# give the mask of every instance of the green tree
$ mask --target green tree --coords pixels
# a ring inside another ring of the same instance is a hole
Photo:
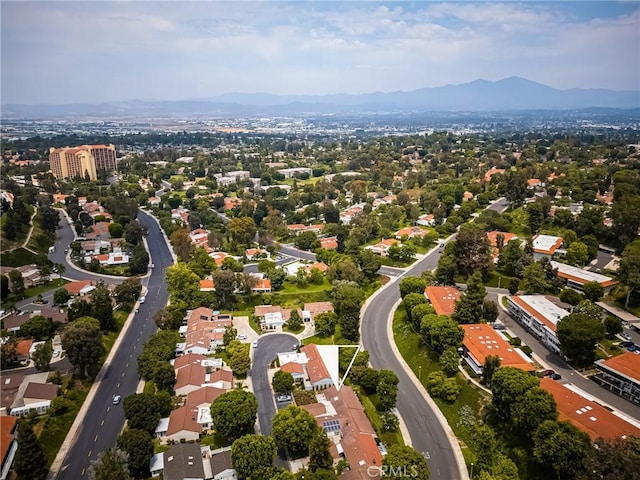
[[[469,276],[478,270],[483,277],[487,275],[492,265],[492,248],[485,232],[481,226],[474,223],[461,224],[458,234],[454,243],[453,253],[455,257],[458,271],[465,276]]]
[[[571,288],[564,288],[561,293],[559,297],[561,301],[575,306],[579,304],[585,298],[582,294],[575,290]]]
[[[540,463],[552,466],[559,480],[583,478],[585,461],[592,449],[590,440],[587,434],[579,430],[568,422],[559,422],[551,420],[546,420],[540,424],[533,436],[534,446],[533,450],[534,456]]]
[[[355,342],[359,341],[360,335],[359,331],[360,321],[360,308],[364,298],[364,294],[361,288],[352,282],[335,284],[332,292],[334,309],[340,323],[342,336],[346,339]]]
[[[243,245],[248,246],[253,243],[257,230],[254,220],[250,217],[237,217],[231,219],[227,224],[227,231],[233,241],[237,245]]]
[[[565,256],[565,260],[568,264],[581,267],[585,265],[588,260],[589,255],[588,248],[585,244],[579,241],[574,241],[567,247]]]
[[[580,365],[586,365],[592,361],[594,357],[594,351],[598,342],[605,337],[605,328],[601,320],[581,313],[573,313],[564,317],[558,322],[556,334],[558,338],[563,353],[568,357],[574,360]]]
[[[333,459],[330,451],[331,441],[323,430],[318,428],[314,433],[309,443],[309,462],[308,466],[311,471],[315,471],[318,469],[331,469],[333,465]]]
[[[128,462],[128,454],[122,450],[110,448],[99,454],[97,459],[92,462],[88,470],[88,475],[90,480],[132,480],[129,469]]]
[[[154,395],[145,393],[135,394],[129,396],[124,399],[123,404],[124,416],[127,420],[129,429],[143,430],[150,434],[154,434],[156,428],[161,417],[158,405],[158,400]]]
[[[628,194],[623,196],[618,201],[614,201],[610,214],[613,221],[614,236],[623,248],[632,242],[637,240],[638,230],[640,227],[640,195],[634,195]]]
[[[207,252],[203,247],[198,247],[193,250],[187,265],[202,280],[218,268],[215,261]]]
[[[400,294],[402,299],[405,299],[406,296],[413,293],[423,295],[426,287],[426,282],[423,278],[419,277],[412,276],[408,276],[402,278],[399,284]]]
[[[460,392],[460,387],[455,377],[447,378],[442,371],[436,371],[429,374],[427,378],[427,386],[428,390],[432,396],[438,397],[450,403],[454,402],[457,398]]]
[[[122,238],[124,233],[124,229],[122,225],[119,223],[111,223],[108,228],[110,237],[113,238]]]
[[[366,278],[371,279],[375,279],[378,275],[378,271],[382,264],[380,256],[375,254],[369,250],[362,250],[358,256],[358,263],[362,272]]]
[[[379,372],[372,368],[364,367],[358,378],[358,383],[368,394],[375,393],[379,382]]]
[[[117,448],[127,453],[129,458],[128,462],[128,466],[132,475],[139,478],[147,478],[149,475],[149,466],[154,450],[152,439],[148,432],[143,430],[127,428],[119,437],[117,441]]]
[[[307,453],[314,434],[319,428],[313,416],[306,410],[300,407],[290,405],[286,408],[278,411],[273,420],[272,429],[272,434],[279,448],[285,448],[291,453]]]
[[[514,367],[501,367],[496,370],[491,378],[491,387],[493,395],[492,404],[497,414],[505,420],[510,420],[512,405],[520,400],[525,393],[533,388],[538,387],[539,383],[539,379],[525,371]]]
[[[583,285],[583,293],[585,298],[593,302],[597,302],[601,299],[604,294],[604,288],[601,283],[595,281],[591,281]]]
[[[46,371],[49,369],[50,363],[52,356],[53,351],[50,342],[46,342],[36,346],[34,353],[32,354],[32,358],[35,367],[38,372]]]
[[[25,289],[24,280],[20,271],[16,270],[12,270],[9,274],[10,284],[11,282],[11,288],[12,292],[18,300],[24,299],[24,295]]]
[[[251,367],[250,348],[248,344],[244,344],[237,340],[233,340],[226,348],[229,359],[229,365],[236,376],[245,375]]]
[[[248,434],[241,437],[234,441],[231,447],[231,457],[232,465],[241,480],[253,478],[254,472],[258,472],[261,469],[271,467],[276,454],[276,445],[274,439],[270,436],[265,436],[253,434]]]
[[[138,277],[132,277],[124,280],[121,284],[117,285],[114,292],[118,303],[122,303],[133,304],[139,297],[142,291],[142,285]]]
[[[488,355],[485,359],[483,366],[483,370],[482,375],[483,382],[487,387],[491,387],[491,381],[494,373],[500,366],[501,360],[499,355]]]
[[[166,362],[158,362],[154,369],[152,378],[158,390],[163,390],[171,394],[172,394],[176,381],[176,377],[174,369],[172,365]]]
[[[95,289],[92,290],[90,294],[91,316],[99,321],[100,327],[103,331],[113,331],[117,329],[117,326],[113,314],[113,305],[110,292],[103,282],[99,282]]]
[[[189,269],[185,263],[179,262],[177,264],[167,267],[165,271],[166,275],[167,287],[170,293],[171,302],[180,301],[186,302],[187,306],[191,306],[199,290],[199,277]]]
[[[585,480],[618,479],[635,479],[639,477],[638,467],[640,464],[640,437],[636,436],[628,436],[624,438],[607,439],[599,438],[595,440],[595,447],[586,460],[586,466],[583,477]]]
[[[237,334],[237,329],[230,325],[225,327],[225,329],[223,337],[223,343],[225,347],[228,346],[231,341],[236,340]]]
[[[402,303],[405,308],[407,315],[412,322],[417,323],[417,318],[414,322],[412,315],[414,308],[420,305],[428,303],[424,293],[410,293],[403,299]]]
[[[629,303],[631,295],[640,285],[640,240],[636,240],[627,245],[624,249],[621,256],[619,269],[618,270],[618,277],[623,284],[627,287],[627,293],[625,303],[625,308],[629,309]]]
[[[436,267],[435,278],[437,284],[442,285],[455,285],[455,276],[457,271],[456,262],[452,255],[442,255],[439,260],[437,268]]]
[[[393,409],[396,405],[399,380],[396,374],[392,370],[382,370],[378,371],[378,384],[376,390],[378,397],[380,410],[387,411]]]
[[[253,433],[256,419],[258,406],[256,397],[253,393],[237,389],[226,392],[215,400],[211,406],[211,411],[212,421],[217,432],[229,440],[234,440],[246,434]]]
[[[473,443],[474,449],[477,453],[477,458],[476,465],[478,470],[483,471],[490,471],[491,467],[494,463],[499,452],[495,433],[491,427],[485,424],[485,425],[474,426],[473,435]]]
[[[292,309],[291,311],[289,320],[286,323],[287,326],[291,331],[295,332],[299,331],[302,327],[303,325],[302,320],[299,314],[298,313],[297,309]]]
[[[486,289],[483,283],[481,273],[477,271],[469,277],[466,290],[461,296],[460,300],[456,303],[453,317],[459,324],[467,324],[480,323],[484,316],[484,304],[486,293]]]
[[[59,288],[54,291],[53,300],[54,305],[60,306],[65,305],[66,305],[69,300],[71,297],[68,291],[64,288]]]
[[[96,369],[102,356],[105,352],[105,348],[102,342],[102,334],[99,323],[96,319],[89,317],[81,317],[66,326],[61,335],[62,346],[70,362],[77,370],[82,375],[87,376]]]
[[[412,308],[409,316],[416,330],[419,330],[420,328],[422,318],[427,315],[435,314],[435,310],[431,304],[424,302],[426,303],[420,303]]]
[[[318,248],[321,246],[316,233],[311,231],[305,231],[297,235],[294,241],[294,245],[299,249],[303,250],[312,251]]]
[[[191,254],[195,247],[191,240],[188,229],[184,228],[177,228],[170,236],[170,241],[173,247],[174,252],[180,261],[187,262]]]
[[[550,284],[545,273],[544,269],[540,263],[532,263],[524,268],[522,272],[522,279],[520,282],[519,288],[524,291],[525,294],[540,294],[545,293],[546,290],[550,288]]]
[[[623,329],[621,319],[617,318],[610,315],[607,315],[604,320],[604,324],[607,338],[614,339],[616,334],[622,333]]]
[[[430,475],[426,460],[423,454],[408,446],[402,445],[393,445],[388,448],[387,455],[384,456],[382,466],[386,467],[384,477],[395,478],[404,478],[408,477],[428,480]]]
[[[439,362],[441,366],[443,371],[447,376],[451,376],[457,373],[460,360],[460,357],[456,348],[450,347],[444,351],[440,357]]]
[[[552,395],[544,389],[537,387],[533,387],[521,396],[519,400],[512,404],[511,409],[511,418],[514,426],[529,437],[531,437],[541,423],[546,420],[557,420],[558,416],[557,405]]]
[[[9,282],[9,277],[6,275],[2,274],[1,276],[0,274],[0,300],[5,300],[9,294],[10,293]]]
[[[319,314],[314,318],[315,330],[316,334],[322,337],[329,337],[335,333],[335,328],[338,322],[337,315],[333,312],[324,312]]]
[[[526,208],[527,215],[528,213],[529,227],[532,235],[535,235],[540,229],[545,219],[544,207],[541,202],[535,202],[529,203]]]
[[[20,328],[20,334],[25,337],[32,337],[37,341],[44,340],[50,338],[53,332],[53,325],[51,320],[40,315],[36,315],[25,322]]]
[[[286,393],[291,391],[294,384],[294,380],[293,375],[289,372],[278,370],[274,375],[272,379],[272,387],[276,393]]]
[[[218,308],[227,308],[233,304],[234,300],[234,293],[236,285],[236,276],[231,270],[217,270],[212,275],[213,282],[215,286],[215,295],[218,302]]]
[[[440,354],[449,347],[458,348],[461,344],[464,337],[464,330],[458,325],[456,321],[446,316],[428,315],[422,318],[421,330],[421,334],[427,342],[436,352]]]
[[[47,460],[43,449],[34,433],[30,423],[25,420],[18,421],[17,432],[17,439],[18,447],[15,456],[13,467],[21,479],[38,480],[42,480],[46,479],[48,471]]]

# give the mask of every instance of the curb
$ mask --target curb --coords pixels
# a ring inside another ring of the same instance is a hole
[[[440,409],[431,397],[423,385],[419,382],[414,373],[402,356],[399,351],[394,340],[392,327],[394,313],[402,300],[400,298],[394,305],[389,314],[387,322],[387,335],[390,341],[392,351],[407,373],[411,372],[410,378],[425,400],[433,411],[439,422],[445,431],[451,448],[455,456],[460,476],[458,477],[463,480],[468,480],[469,476],[463,454],[457,438]]]

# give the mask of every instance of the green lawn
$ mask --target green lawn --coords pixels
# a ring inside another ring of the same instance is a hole
[[[468,465],[476,460],[476,456],[471,447],[471,430],[468,424],[469,414],[478,422],[480,415],[480,409],[488,400],[486,394],[471,384],[459,374],[457,379],[461,389],[460,395],[455,402],[449,403],[437,398],[433,398],[456,435],[461,442],[462,452]],[[416,376],[426,388],[426,380],[429,374],[441,370],[438,360],[438,355],[420,344],[419,335],[413,331],[410,325],[406,320],[406,311],[402,308],[398,308],[394,316],[393,329],[395,342],[401,354]]]
[[[303,323],[298,329],[294,329],[296,330],[290,328],[285,324],[283,327],[283,331],[286,332],[294,334],[298,334],[305,330],[304,329],[305,327]]]
[[[199,441],[200,445],[207,446],[207,445],[215,449],[230,446],[232,443],[224,437],[217,433],[205,436]]]
[[[112,347],[120,332],[123,327],[126,320],[130,312],[126,312],[118,310],[114,312],[114,317],[116,321],[117,330],[113,332],[109,332],[108,334],[104,335],[103,341],[106,350],[105,359]]]
[[[388,448],[394,445],[405,445],[404,440],[399,429],[395,432],[383,432],[381,428],[382,422],[380,417],[380,413],[376,407],[378,402],[377,394],[366,395],[361,392],[358,396],[363,406],[367,416],[383,444]]]
[[[32,264],[36,262],[37,255],[32,253],[28,251],[23,248],[19,248],[10,252],[2,254],[2,265],[12,267],[17,267]]]
[[[38,286],[25,289],[25,298],[27,298],[41,294],[53,289],[56,289],[63,286],[70,282],[67,280],[57,278],[43,285]]]
[[[75,388],[64,395],[69,401],[69,409],[64,414],[56,416],[47,415],[39,418],[38,422],[34,430],[38,436],[47,458],[48,465],[51,465],[56,456],[88,393],[90,386],[81,384],[77,381]],[[70,375],[66,380],[70,380]]]
[[[295,281],[285,281],[283,288],[276,294],[282,294],[289,295],[287,294],[305,295],[309,293],[313,293],[326,291],[330,291],[332,287],[329,281],[325,277],[322,284],[313,284],[309,283],[304,287],[299,287]]]
[[[336,330],[333,336],[329,337],[321,337],[317,335],[305,339],[301,342],[305,345],[312,343],[320,345],[350,345],[356,343],[342,337],[340,329],[340,325],[336,325]]]
[[[490,287],[504,288],[504,289],[508,288],[511,277],[503,274],[497,271],[492,271],[489,280],[485,282],[485,286]]]

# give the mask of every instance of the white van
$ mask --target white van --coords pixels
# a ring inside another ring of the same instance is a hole
[[[142,304],[144,303],[146,299],[145,296],[142,296],[141,298],[140,296],[139,303]]]

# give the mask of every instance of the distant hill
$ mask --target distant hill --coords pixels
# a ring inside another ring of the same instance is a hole
[[[306,95],[276,95],[264,93],[230,93],[202,99],[180,101],[140,100],[90,104],[42,105],[2,104],[2,118],[30,118],[78,115],[107,117],[118,116],[179,115],[183,114],[221,116],[236,115],[290,115],[316,113],[357,113],[455,111],[571,110],[589,108],[640,109],[640,91],[616,91],[604,89],[576,89],[560,90],[519,77],[511,77],[494,82],[480,79],[469,83],[398,92],[358,94]]]

